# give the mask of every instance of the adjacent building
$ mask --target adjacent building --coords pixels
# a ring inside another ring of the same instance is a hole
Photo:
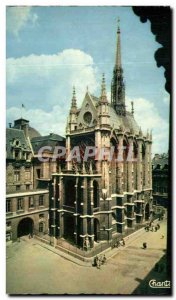
[[[153,204],[157,206],[162,206],[166,208],[168,207],[168,187],[169,183],[168,178],[168,154],[163,154],[161,155],[156,153],[152,161],[152,167],[153,187]]]
[[[53,145],[53,139],[55,144],[60,142],[61,137],[53,134],[45,137],[43,137],[33,128],[29,126],[29,121],[21,118],[22,119],[15,120],[13,127],[7,128],[6,135],[6,216],[6,239],[14,241],[20,236],[30,234],[41,235],[48,234],[49,214],[49,182],[52,172],[57,170],[50,167],[50,159],[48,162],[41,164],[37,156],[37,149],[41,146],[41,141],[48,145]],[[47,154],[45,153],[45,157],[47,155],[51,156],[51,153]]]

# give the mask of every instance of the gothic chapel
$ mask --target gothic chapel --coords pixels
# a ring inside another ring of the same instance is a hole
[[[50,233],[53,237],[56,245],[62,238],[80,247],[84,245],[86,238],[91,249],[99,242],[106,241],[111,241],[117,237],[123,235],[129,228],[134,229],[140,224],[144,223],[149,219],[152,212],[152,172],[151,155],[152,137],[148,131],[145,135],[135,120],[134,115],[133,102],[131,112],[127,111],[125,103],[125,87],[121,59],[120,30],[118,25],[117,34],[117,41],[115,63],[111,86],[111,102],[107,99],[105,81],[105,77],[102,78],[101,93],[100,97],[95,97],[87,89],[81,108],[77,107],[76,93],[74,88],[66,130],[66,150],[68,154],[74,146],[79,146],[84,153],[85,146],[94,146],[98,149],[102,147],[108,149],[113,146],[117,154],[119,149],[123,149],[123,159],[119,161],[114,160],[110,161],[105,155],[102,160],[91,157],[85,162],[68,161],[63,169],[60,167],[58,172],[54,173],[52,177],[50,191]],[[133,160],[127,159],[129,149],[132,149]]]

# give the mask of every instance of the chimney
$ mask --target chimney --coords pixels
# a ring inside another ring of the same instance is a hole
[[[20,118],[22,119],[15,120],[14,123],[14,128],[23,130],[26,137],[28,137],[29,122],[30,121]]]

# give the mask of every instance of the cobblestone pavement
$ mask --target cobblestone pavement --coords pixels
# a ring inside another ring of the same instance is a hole
[[[78,265],[65,259],[41,246],[36,239],[24,239],[19,242],[14,243],[7,246],[7,294],[78,294],[82,293],[87,294],[131,294],[138,287],[141,282],[149,273],[157,261],[165,254],[166,244],[166,219],[160,222],[161,228],[156,232],[149,232],[141,231],[141,235],[131,240],[127,241],[126,246],[119,248],[116,252],[112,251],[112,256],[108,260],[106,265],[101,266],[100,270],[95,267],[87,267]],[[144,250],[142,247],[143,242],[147,242],[148,248]],[[160,237],[164,235],[163,239]]]

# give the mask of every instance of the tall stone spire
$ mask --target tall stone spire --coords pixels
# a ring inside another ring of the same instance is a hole
[[[77,102],[75,88],[73,85],[73,92],[71,104],[71,110],[69,111],[74,112],[77,110]]]
[[[125,101],[125,87],[123,77],[123,71],[121,63],[121,55],[120,32],[120,26],[119,24],[120,22],[118,18],[117,38],[116,54],[114,70],[113,71],[113,76],[111,86],[111,104],[114,108],[115,109],[117,114],[120,115],[124,115],[126,114]]]
[[[106,93],[106,89],[105,76],[103,72],[102,78],[101,91],[100,102],[104,102],[102,103],[107,102],[108,102]]]
[[[120,37],[120,19],[118,19],[118,23],[117,34],[117,39],[116,54],[116,65],[117,69],[119,69],[120,71],[121,67],[121,52]]]

